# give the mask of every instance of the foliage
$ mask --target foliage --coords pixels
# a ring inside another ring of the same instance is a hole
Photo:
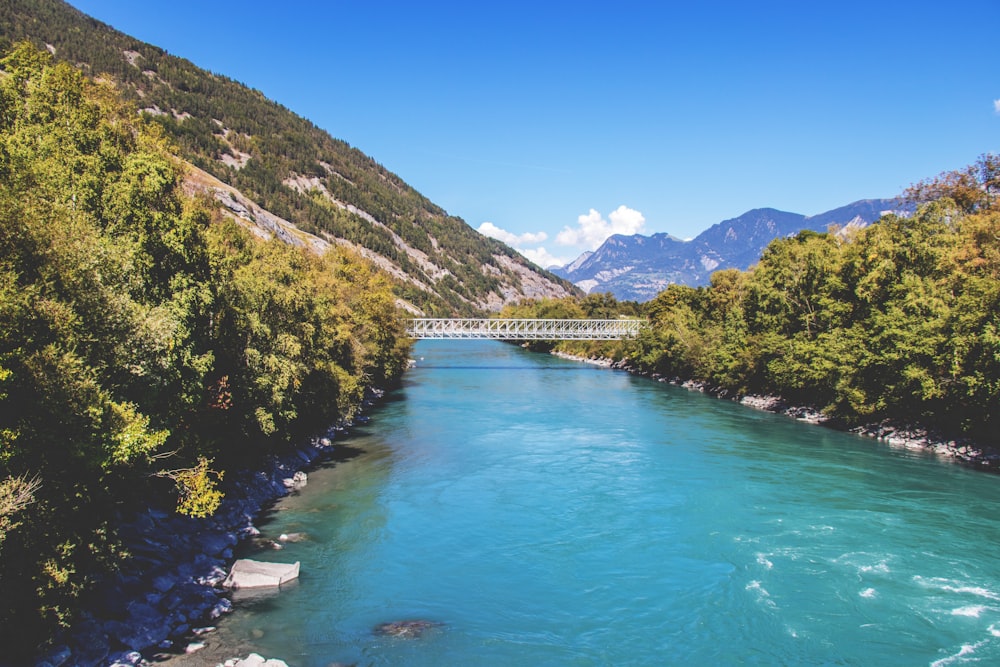
[[[911,218],[889,216],[851,236],[806,232],[771,243],[756,266],[745,272],[718,271],[707,288],[670,287],[645,306],[652,327],[620,352],[645,371],[698,379],[738,392],[773,393],[819,406],[848,425],[887,418],[920,422],[930,427],[995,443],[1000,427],[1000,337],[1000,207],[995,196],[998,156],[984,155],[974,166],[925,181],[908,192],[925,202]]]
[[[921,207],[910,217],[886,216],[876,224],[850,234],[805,232],[770,243],[757,265],[746,271],[717,271],[706,288],[672,285],[633,313],[609,295],[589,295],[584,299],[545,300],[509,306],[501,314],[511,317],[610,317],[643,314],[651,324],[636,339],[622,342],[529,342],[532,350],[558,349],[578,355],[628,360],[633,367],[656,375],[700,380],[737,393],[771,393],[822,408],[848,426],[888,418],[921,423],[929,427],[995,444],[1000,430],[1000,163],[998,155],[986,154],[969,167],[924,181],[908,189],[907,196]]]
[[[19,515],[23,511],[35,501],[35,493],[40,489],[40,483],[37,477],[29,479],[23,476],[18,477],[9,477],[0,481],[0,554],[2,554],[3,542],[8,532],[17,528],[21,522]]]
[[[156,476],[168,478],[174,482],[178,493],[178,511],[183,514],[198,518],[203,518],[214,513],[218,508],[223,496],[216,483],[222,480],[224,473],[210,469],[211,461],[204,457],[199,457],[197,463],[193,467],[175,470],[159,471]]]
[[[1000,193],[1000,156],[993,154],[982,154],[974,164],[961,169],[943,173],[934,178],[925,180],[911,186],[904,194],[908,199],[917,203],[926,203],[948,198],[964,213],[973,213],[980,210],[988,210],[994,206]]]
[[[430,315],[477,314],[490,293],[501,294],[503,284],[520,285],[520,279],[506,264],[519,264],[574,293],[573,285],[534,266],[503,243],[480,235],[459,218],[451,217],[374,160],[255,91],[231,79],[199,69],[190,62],[129,37],[83,15],[58,0],[7,0],[0,4],[0,33],[13,40],[32,39],[40,49],[50,44],[59,58],[83,67],[91,76],[115,80],[122,95],[145,112],[150,123],[159,125],[177,146],[185,159],[246,194],[264,208],[313,234],[342,238],[394,261],[407,277],[392,284],[397,296],[411,300]],[[431,276],[403,250],[404,243],[444,271]],[[291,184],[296,176],[313,184],[308,190]]]
[[[634,302],[618,302],[611,293],[595,293],[580,297],[567,297],[559,299],[527,299],[504,307],[498,316],[504,318],[545,319],[616,319],[620,317],[634,317],[638,315],[639,305]],[[522,342],[525,347],[534,351],[550,351],[554,349],[581,356],[591,356],[599,351],[610,356],[607,343],[599,343],[592,341],[557,341],[531,340]]]
[[[148,482],[164,476],[175,483],[178,511],[197,517],[210,514],[219,503],[222,473],[356,411],[368,384],[393,382],[405,364],[408,349],[389,282],[350,250],[334,250],[321,257],[276,241],[263,243],[207,205],[182,195],[183,169],[161,127],[140,119],[110,84],[89,81],[77,70],[22,42],[0,59],[0,532],[0,646],[23,651],[72,618],[75,600],[89,588],[89,574],[111,567],[119,556],[112,527],[117,511],[135,498],[148,502],[167,486]]]

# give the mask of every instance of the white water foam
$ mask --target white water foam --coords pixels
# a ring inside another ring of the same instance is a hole
[[[839,564],[845,564],[856,568],[858,575],[883,574],[889,574],[891,570],[889,563],[891,556],[887,557],[882,554],[876,554],[865,552],[850,552],[837,557],[833,562]]]
[[[859,593],[859,596],[870,599],[876,597],[877,593],[874,588],[866,588]]]
[[[833,526],[827,525],[808,525],[809,529],[815,532],[828,533],[834,532],[837,529]]]
[[[943,667],[957,662],[963,658],[974,654],[976,650],[984,645],[987,641],[982,641],[975,644],[966,644],[962,646],[958,653],[938,660],[931,663],[930,667]]]
[[[964,616],[968,617],[979,618],[982,612],[988,608],[982,605],[969,605],[952,610],[951,614],[955,616]]]
[[[969,594],[992,600],[1000,601],[1000,594],[980,586],[974,586],[957,584],[951,580],[942,578],[925,578],[917,575],[912,578],[917,583],[928,588],[936,588],[943,591],[955,593]]]
[[[773,568],[773,562],[768,559],[764,553],[758,553],[756,559],[758,564],[763,566],[769,570]]]
[[[867,574],[868,573],[887,574],[891,571],[886,561],[882,561],[873,565],[863,565],[858,568],[859,573]]]
[[[772,609],[777,607],[774,601],[770,599],[770,593],[762,586],[760,581],[756,580],[752,580],[745,588],[749,593],[751,591],[757,593],[757,601]]]

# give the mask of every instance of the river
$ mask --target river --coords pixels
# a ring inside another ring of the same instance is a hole
[[[202,664],[253,651],[298,667],[326,667],[333,663],[365,665],[927,665],[1000,664],[1000,478],[928,457],[615,371],[528,352],[493,341],[420,341],[413,350],[418,364],[366,425],[341,443],[341,460],[312,471],[305,491],[281,501],[259,525],[266,535],[302,533],[306,539],[253,555],[254,559],[302,562],[301,579],[278,593],[236,597],[235,608],[194,657]],[[423,618],[440,624],[413,640],[373,634],[380,622]]]

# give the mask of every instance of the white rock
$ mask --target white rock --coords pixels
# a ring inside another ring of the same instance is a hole
[[[299,574],[300,563],[298,561],[293,564],[262,562],[249,559],[240,559],[235,562],[229,574],[223,582],[223,587],[237,589],[268,587],[275,587],[297,578]]]
[[[213,619],[218,618],[224,614],[232,611],[232,603],[227,599],[223,598],[213,607],[208,616]]]
[[[298,489],[307,486],[308,476],[304,471],[296,471],[292,477],[282,479],[282,483],[286,489]]]
[[[256,653],[251,653],[247,658],[237,661],[234,667],[263,667],[266,661],[263,657]]]

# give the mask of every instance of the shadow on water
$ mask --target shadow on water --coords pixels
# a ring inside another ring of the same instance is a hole
[[[379,403],[380,408],[389,405],[405,401],[406,399],[404,392],[397,389],[387,393]]]
[[[365,450],[353,446],[341,444],[336,446],[330,455],[322,458],[318,463],[311,467],[314,469],[322,469],[331,468],[337,465],[351,460],[365,453]],[[364,433],[362,429],[357,429],[352,432],[352,438],[355,433],[360,435]]]
[[[259,529],[264,529],[260,536],[242,541],[235,547],[234,551],[236,558],[246,558],[283,549],[276,536],[270,535],[266,527],[273,522],[280,512],[282,500],[299,495],[302,491],[296,489],[289,492],[287,496],[275,499],[261,508],[254,521],[254,525]],[[358,458],[366,453],[364,449],[354,446],[343,444],[339,444],[328,454],[313,462],[310,466],[306,467],[306,471],[311,472],[325,470],[330,470]],[[352,432],[352,438],[362,433],[362,429],[356,427]],[[236,596],[232,601],[236,602]]]

